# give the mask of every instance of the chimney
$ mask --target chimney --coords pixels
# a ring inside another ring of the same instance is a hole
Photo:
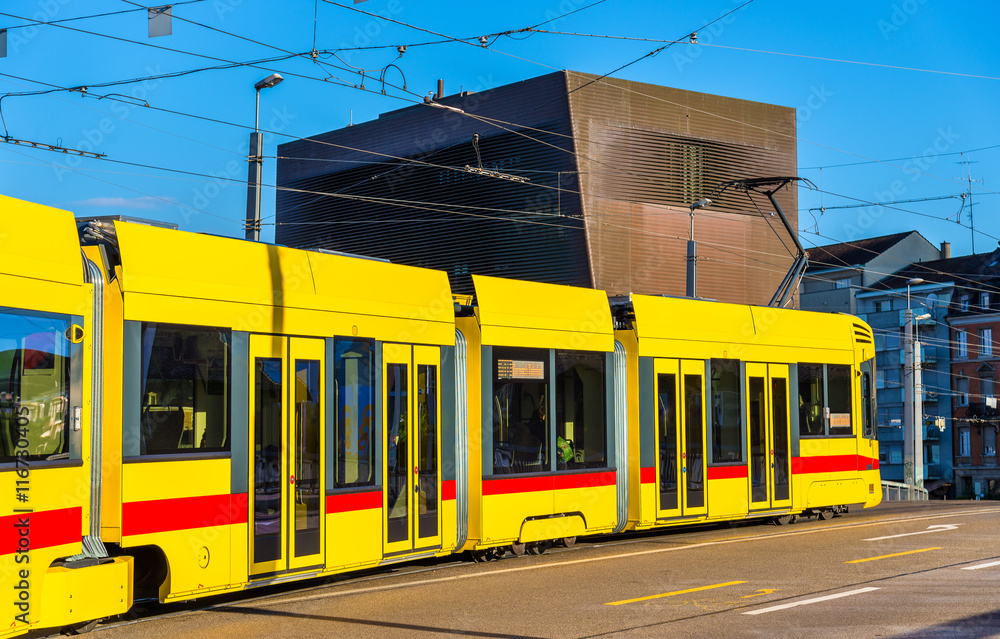
[[[950,259],[951,255],[950,242],[942,242],[940,246],[940,259]]]
[[[437,90],[436,99],[440,100],[440,99],[444,97],[444,79],[439,79],[437,83]]]

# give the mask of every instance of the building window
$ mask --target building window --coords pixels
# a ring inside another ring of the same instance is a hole
[[[969,426],[959,427],[959,456],[967,457],[971,455],[971,447],[970,430]]]
[[[956,332],[957,352],[957,357],[964,358],[968,356],[967,331],[960,330]]]
[[[985,402],[987,398],[992,398],[994,395],[994,379],[993,370],[979,370],[979,387],[983,402]]]
[[[983,455],[986,456],[996,457],[996,447],[997,431],[995,427],[991,425],[984,426],[982,435],[983,439]]]
[[[885,371],[881,369],[876,369],[876,389],[881,389],[885,388]]]
[[[987,357],[993,355],[992,336],[992,328],[983,328],[979,330],[980,352],[982,356]]]
[[[847,289],[851,287],[851,278],[845,278],[841,279],[835,280],[836,289]]]
[[[874,312],[879,313],[887,310],[885,301],[874,301]]]
[[[969,312],[969,296],[962,296],[960,299],[960,310],[963,312]]]
[[[985,310],[988,310],[990,307],[990,294],[987,292],[982,292],[980,295],[980,307]]]
[[[959,406],[963,406],[968,405],[969,399],[969,378],[964,376],[959,376],[956,379],[955,391],[956,389],[956,398]]]
[[[141,429],[140,455],[229,451],[229,425],[230,332],[226,329],[149,323],[142,323]]]

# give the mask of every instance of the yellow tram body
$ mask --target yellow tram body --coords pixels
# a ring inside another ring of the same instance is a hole
[[[0,369],[9,368],[7,387],[0,387],[3,422],[0,457],[0,580],[9,593],[18,585],[18,519],[17,414],[29,406],[31,521],[32,528],[29,615],[18,620],[19,607],[2,604],[15,624],[0,623],[0,638],[39,628],[65,627],[126,612],[135,598],[173,601],[464,551],[481,560],[532,550],[577,537],[698,522],[833,514],[849,504],[874,505],[881,499],[875,431],[873,347],[870,327],[853,317],[637,295],[610,299],[601,291],[474,275],[475,296],[453,296],[445,273],[368,259],[188,233],[148,224],[100,220],[75,224],[70,214],[3,198],[0,279],[12,303],[0,311]],[[44,403],[62,416],[44,424],[33,416]],[[41,331],[24,318],[44,318]]]

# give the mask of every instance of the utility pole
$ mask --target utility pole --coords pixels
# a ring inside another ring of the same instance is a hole
[[[968,200],[970,212],[970,228],[972,236],[972,253],[975,254],[975,237],[973,213],[973,200],[972,183],[975,182],[983,183],[982,179],[973,180],[971,176],[971,163],[979,163],[976,161],[971,161],[964,160],[955,163],[967,165],[967,177],[961,177],[956,179],[966,179],[968,183]],[[964,152],[961,156],[964,157]]]

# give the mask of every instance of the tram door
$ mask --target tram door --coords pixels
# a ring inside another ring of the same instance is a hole
[[[440,409],[439,373],[440,351],[438,347],[385,344],[383,348],[382,393],[384,424],[383,442],[384,512],[384,553],[388,555],[441,546],[441,532]]]
[[[790,508],[790,481],[791,473],[789,413],[790,409],[788,385],[789,370],[787,365],[747,363],[746,368],[748,424],[748,439],[750,450],[750,510]]]
[[[654,365],[657,404],[656,419],[656,438],[658,454],[657,474],[657,517],[661,518],[707,514],[706,483],[704,386],[705,364],[700,361],[657,359]]]
[[[323,389],[325,348],[323,340],[315,339],[252,335],[250,339],[249,384],[250,394],[250,423],[249,444],[253,453],[253,463],[250,470],[251,501],[249,505],[250,553],[250,576],[262,575],[323,564],[324,476],[324,421]]]

